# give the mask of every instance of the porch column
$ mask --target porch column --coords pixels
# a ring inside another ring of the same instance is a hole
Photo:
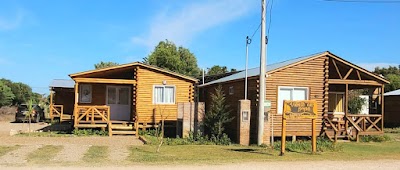
[[[348,115],[348,96],[349,88],[348,90],[349,86],[350,85],[346,84],[345,95],[345,111],[344,109],[345,113],[345,117],[346,116]]]
[[[49,115],[52,122],[54,118],[53,115],[53,91],[51,87],[50,89],[50,100],[49,111]]]
[[[381,122],[381,128],[383,132],[384,124],[384,85],[382,85],[381,88],[381,97],[380,95],[381,99],[381,114],[382,118],[381,116],[381,120],[382,124]]]
[[[74,109],[73,114],[74,118],[74,127],[76,127],[75,125],[77,125],[77,117],[78,119],[77,114],[77,109],[78,105],[79,93],[78,94],[79,83],[77,82],[75,82],[75,86],[74,88],[75,94]]]

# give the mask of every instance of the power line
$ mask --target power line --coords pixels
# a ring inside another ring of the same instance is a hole
[[[267,36],[269,40],[269,34],[271,26],[272,20],[272,12],[273,4],[274,0],[272,0],[271,3],[271,4],[270,8],[269,13],[270,14],[268,27]],[[269,4],[269,0],[268,2],[267,6]]]
[[[253,38],[256,33],[259,29],[261,25],[261,22],[258,27],[254,32],[250,38],[251,40]]]
[[[355,3],[376,3],[380,4],[387,3],[400,3],[400,0],[323,0],[321,1],[336,2],[340,2]]]

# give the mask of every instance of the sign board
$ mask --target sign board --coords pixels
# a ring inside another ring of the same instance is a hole
[[[269,100],[265,100],[264,103],[264,107],[266,107],[270,108],[271,106],[271,101]]]
[[[315,100],[300,100],[298,101],[284,100],[283,117],[283,118],[292,119],[306,118],[310,119],[314,119],[318,117],[317,110],[317,104]]]
[[[289,119],[297,119],[304,118],[311,119],[311,123],[312,129],[311,127],[312,135],[312,153],[316,153],[316,120],[318,116],[317,109],[317,104],[315,100],[306,100],[296,101],[284,100],[283,112],[282,117],[282,127],[281,134],[282,138],[281,143],[281,154],[279,155],[283,156],[285,152],[286,136],[286,120]]]

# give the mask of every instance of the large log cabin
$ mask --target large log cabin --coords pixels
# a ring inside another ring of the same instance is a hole
[[[104,129],[108,128],[110,135],[115,134],[137,134],[137,128],[155,127],[162,120],[175,123],[182,114],[178,115],[178,105],[183,103],[182,107],[188,104],[194,108],[194,104],[195,100],[194,95],[197,79],[163,69],[138,62],[128,64],[76,73],[69,75],[74,82],[74,87],[69,89],[71,96],[75,96],[71,100],[72,108],[68,107],[73,113],[74,128],[100,128]],[[59,97],[65,97],[64,91],[60,91],[58,87],[52,87],[50,108],[52,114],[57,115],[64,110],[68,108],[59,103]],[[55,93],[55,102],[53,102],[53,93]]]
[[[317,132],[328,137],[332,140],[337,140],[337,138],[356,138],[360,135],[377,134],[383,133],[383,128],[384,104],[383,93],[384,85],[389,83],[387,80],[343,59],[329,51],[281,62],[267,66],[266,91],[265,99],[271,102],[271,107],[268,113],[265,114],[264,143],[269,143],[272,137],[281,137],[282,109],[284,100],[317,100],[319,116],[317,120]],[[232,116],[237,117],[238,101],[244,99],[245,75],[245,70],[201,85],[199,85],[200,101],[206,102],[206,112],[207,112],[212,93],[217,86],[221,85],[226,95],[226,101],[230,108]],[[250,135],[250,139],[254,144],[257,138],[258,98],[259,68],[248,69],[248,98],[251,102]],[[357,89],[368,89],[369,101],[370,105],[368,114],[350,114],[348,110],[349,92]],[[287,136],[311,136],[311,125],[309,119],[287,120]],[[238,131],[236,118],[228,125],[227,132],[230,137],[234,139],[237,135]]]

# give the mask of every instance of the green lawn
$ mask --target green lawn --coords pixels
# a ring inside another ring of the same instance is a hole
[[[91,163],[103,163],[107,162],[109,153],[109,149],[108,146],[91,146],[85,154],[84,153],[83,161]]]
[[[43,164],[48,162],[58,154],[63,148],[62,146],[48,145],[46,145],[33,152],[30,153],[27,157],[28,162],[35,164]]]
[[[0,146],[0,157],[8,153],[9,152],[10,152],[19,148],[19,146],[15,145],[17,146]]]

